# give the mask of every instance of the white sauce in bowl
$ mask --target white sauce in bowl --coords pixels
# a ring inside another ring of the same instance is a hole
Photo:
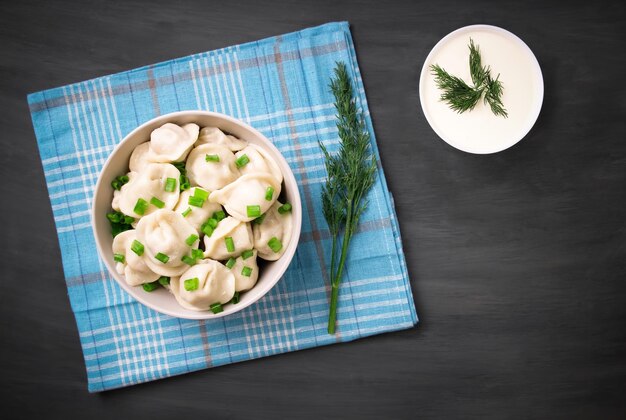
[[[498,152],[511,146],[523,138],[530,130],[538,117],[543,99],[543,79],[539,65],[532,52],[523,41],[508,31],[490,25],[472,25],[455,31],[443,38],[433,49],[425,61],[420,80],[420,99],[425,116],[433,129],[442,139],[455,148],[468,152],[481,154]],[[474,109],[460,114],[450,109],[448,104],[440,100],[441,91],[437,86],[430,69],[431,64],[437,64],[453,75],[460,76],[467,84],[472,85],[472,81],[469,68],[469,45],[470,37],[479,48],[483,64],[491,67],[491,73],[494,78],[499,74],[504,89],[502,99],[504,106],[508,113],[508,118],[494,115],[489,107],[481,99]]]

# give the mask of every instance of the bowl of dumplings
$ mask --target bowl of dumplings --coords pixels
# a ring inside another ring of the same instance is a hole
[[[95,188],[92,210],[92,225],[98,252],[109,272],[119,285],[138,301],[159,312],[180,318],[205,319],[229,315],[255,303],[279,281],[293,258],[300,235],[302,210],[298,186],[287,161],[267,138],[249,125],[223,114],[204,111],[183,111],[157,117],[141,125],[125,137],[113,151],[103,166]]]

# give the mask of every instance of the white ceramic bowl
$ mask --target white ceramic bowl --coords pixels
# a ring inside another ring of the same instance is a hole
[[[519,37],[504,29],[490,25],[470,25],[456,30],[442,38],[433,48],[427,57],[422,68],[419,85],[419,91],[421,106],[428,123],[440,138],[453,147],[469,153],[482,154],[496,153],[511,147],[527,135],[537,120],[542,106],[544,91],[543,77],[538,61],[531,50]],[[469,53],[467,47],[470,36],[477,44],[483,57],[483,64],[491,67],[495,75],[500,74],[504,89],[503,103],[509,114],[508,118],[494,116],[481,100],[474,110],[459,114],[449,109],[447,104],[438,100],[441,92],[436,85],[429,66],[436,63],[453,74],[459,76],[471,84],[468,62]]]
[[[263,135],[249,125],[223,114],[205,111],[182,111],[160,116],[146,122],[127,135],[115,148],[105,163],[100,174],[95,188],[92,209],[92,226],[98,251],[108,270],[119,285],[138,301],[159,312],[176,317],[191,319],[207,319],[221,317],[240,311],[260,299],[278,282],[293,258],[300,236],[302,216],[302,208],[298,187],[294,176],[285,159],[274,145]],[[252,289],[242,294],[239,304],[226,304],[222,313],[214,314],[209,311],[198,312],[186,309],[180,306],[172,294],[162,287],[152,292],[145,292],[141,286],[135,287],[129,286],[121,275],[116,272],[113,258],[112,245],[113,240],[106,214],[111,211],[113,192],[110,181],[119,175],[127,174],[130,155],[136,146],[148,140],[152,131],[168,122],[182,124],[194,122],[201,127],[214,126],[237,137],[264,148],[274,159],[282,171],[284,177],[282,194],[292,204],[293,224],[293,232],[284,254],[279,260],[264,263],[257,283]]]

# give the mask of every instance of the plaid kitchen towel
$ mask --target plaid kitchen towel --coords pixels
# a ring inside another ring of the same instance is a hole
[[[76,319],[86,365],[89,392],[121,387],[206,368],[323,345],[336,343],[414,326],[417,322],[394,206],[381,169],[368,197],[369,205],[352,242],[340,294],[338,335],[327,335],[329,284],[327,277],[330,245],[329,234],[321,211],[320,190],[326,176],[318,141],[324,142],[332,152],[337,150],[338,140],[332,96],[328,87],[336,62],[345,61],[353,78],[357,101],[365,113],[375,153],[379,156],[348,22],[332,23],[272,38],[182,58],[29,95],[28,99],[59,239],[69,297]],[[135,301],[120,288],[106,270],[97,253],[90,223],[91,196],[101,167],[116,144],[135,127],[160,114],[193,109],[218,111],[248,122],[268,137],[286,157],[297,179],[303,202],[302,233],[296,255],[281,281],[259,302],[232,316],[206,321],[179,319],[157,313]]]

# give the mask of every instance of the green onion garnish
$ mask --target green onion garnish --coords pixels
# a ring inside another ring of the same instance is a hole
[[[165,205],[165,203],[159,199],[155,197],[152,197],[150,201],[151,204],[160,209],[162,209]]]
[[[190,266],[192,266],[196,264],[196,260],[190,256],[184,255],[181,259],[181,261],[189,265]]]
[[[268,245],[272,250],[273,252],[277,253],[281,250],[283,245],[282,244],[278,238],[274,237],[273,237],[268,241]]]
[[[206,201],[208,198],[209,194],[208,192],[204,190],[199,188],[195,188],[193,196],[195,197]]]
[[[116,179],[111,182],[111,184],[112,188],[119,191],[121,188],[121,186],[118,180]]]
[[[205,223],[214,229],[217,227],[218,223],[218,221],[217,220],[213,218],[209,218]]]
[[[284,214],[291,211],[292,209],[292,208],[291,204],[287,203],[284,204],[278,208],[278,212],[281,214]]]
[[[129,225],[135,222],[135,219],[133,217],[127,216],[124,215],[123,219],[123,223]]]
[[[131,245],[131,250],[136,254],[139,256],[142,256],[144,252],[144,245],[140,242],[134,239]]]
[[[125,256],[123,254],[119,254],[115,253],[114,256],[114,261],[117,262],[121,263],[125,263]]]
[[[167,192],[174,192],[176,189],[176,182],[177,182],[175,178],[170,178],[168,177],[165,184],[164,189]]]
[[[155,290],[159,287],[159,285],[158,281],[154,281],[156,282],[146,283],[142,284],[143,290],[147,292],[151,292]]]
[[[240,299],[240,292],[235,292],[231,301],[230,302],[230,303],[235,304],[239,303]]]
[[[206,154],[205,157],[206,162],[220,162],[220,158],[219,155],[215,154],[209,155],[210,154]]]
[[[198,289],[199,285],[199,279],[196,277],[190,279],[184,280],[184,287],[186,291],[193,291]]]
[[[214,230],[214,229],[205,222],[201,227],[201,231],[209,237],[211,236]]]
[[[194,234],[191,234],[185,241],[186,244],[191,247],[195,242],[195,241],[199,239],[198,235]]]
[[[186,209],[182,214],[183,217],[186,217],[190,212],[191,214],[192,209],[190,207]]]
[[[258,225],[262,224],[265,217],[266,217],[267,213],[265,213],[259,217],[255,219],[254,220],[253,222]]]
[[[220,210],[220,211],[214,213],[212,217],[214,219],[218,221],[218,222],[226,218],[226,216],[225,212]]]
[[[155,255],[155,259],[156,259],[165,264],[169,261],[169,256],[160,252]]]
[[[191,257],[196,260],[201,259],[204,257],[204,254],[202,250],[198,249],[191,249]]]
[[[161,276],[157,281],[159,281],[157,282],[163,286],[169,285],[170,283],[170,277],[165,276]]]
[[[247,216],[250,217],[255,217],[255,218],[261,215],[261,209],[259,205],[248,205],[247,208]]]
[[[140,215],[144,215],[146,210],[148,206],[148,202],[145,200],[141,198],[140,197],[137,201],[135,206],[133,210],[136,214]]]
[[[226,263],[225,265],[227,268],[232,269],[232,268],[236,262],[236,259],[231,257]]]
[[[243,252],[241,256],[244,260],[252,256],[253,256],[254,252],[253,250],[247,250]]]
[[[246,277],[250,277],[252,272],[252,268],[247,266],[244,266],[241,272],[242,275]]]
[[[233,252],[235,251],[235,247],[234,242],[232,237],[226,237],[225,240],[225,244],[228,252]]]
[[[247,155],[245,154],[244,154],[235,161],[237,168],[241,168],[243,167],[250,162],[250,161]]]
[[[112,188],[116,190],[121,190],[121,187],[127,183],[128,183],[129,179],[130,178],[126,175],[122,175],[115,178],[111,183]]]
[[[199,207],[201,208],[206,200],[199,198],[195,196],[190,196],[188,200],[188,204],[192,206]]]
[[[274,188],[272,186],[268,186],[266,190],[265,198],[267,201],[271,201],[273,197],[274,192]]]
[[[223,311],[223,309],[220,303],[215,303],[211,305],[210,306],[210,310],[215,314],[219,313]]]

